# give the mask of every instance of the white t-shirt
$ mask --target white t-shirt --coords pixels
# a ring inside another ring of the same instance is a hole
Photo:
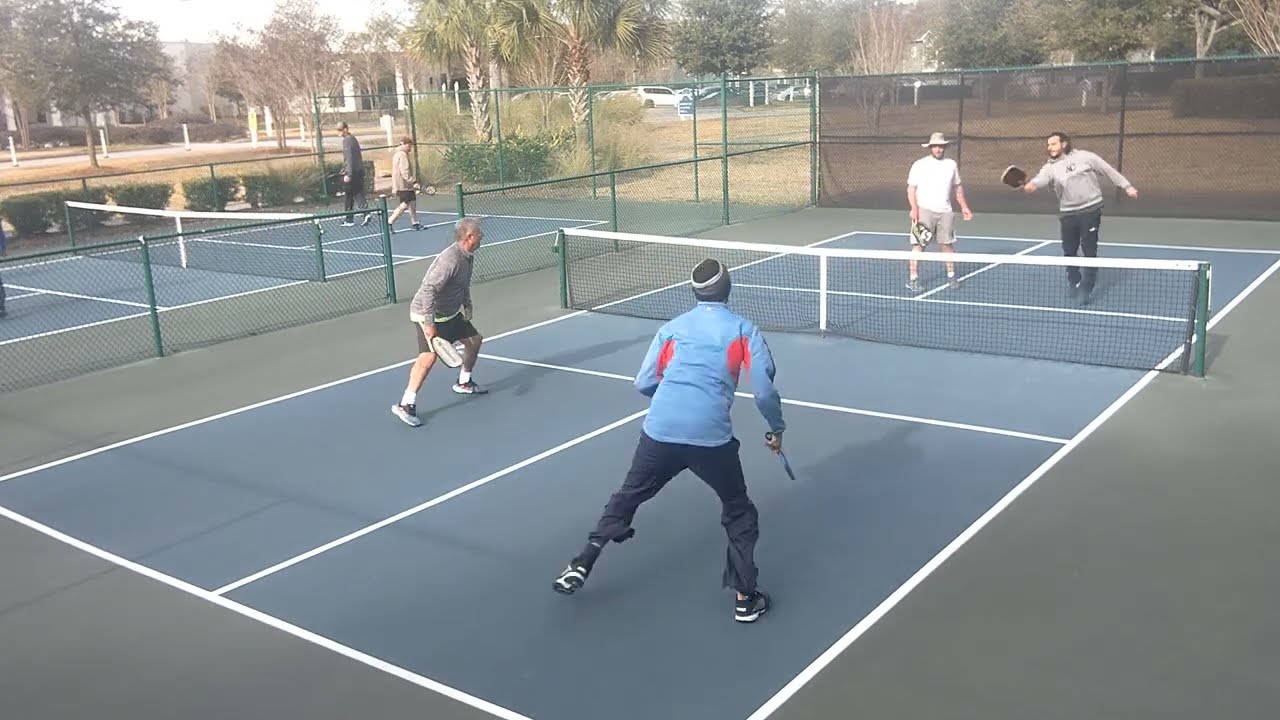
[[[937,212],[952,212],[951,197],[952,188],[961,184],[957,161],[950,158],[937,159],[930,155],[913,162],[908,177],[908,186],[916,186],[917,203],[921,208]]]

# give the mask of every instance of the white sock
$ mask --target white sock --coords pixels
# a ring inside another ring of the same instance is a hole
[[[955,275],[954,271],[948,271],[948,277],[954,277]]]
[[[414,392],[406,391],[402,398],[401,405],[411,405],[415,403],[416,399],[416,393]]]
[[[459,384],[465,384],[470,381],[471,377],[471,373],[465,369],[461,369],[459,375]]]

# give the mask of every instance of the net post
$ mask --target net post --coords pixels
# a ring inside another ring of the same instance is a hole
[[[723,72],[720,77],[721,121],[721,154],[722,176],[722,225],[728,225],[730,221],[729,212],[729,172],[727,114],[728,109],[727,96],[727,81],[726,76]]]
[[[819,257],[819,330],[822,335],[826,334],[828,327],[828,262],[829,258],[826,253],[821,253]]]
[[[149,245],[145,236],[140,235],[138,239],[141,246],[141,250],[144,279],[144,288],[148,306],[154,344],[155,353],[157,357],[164,357],[164,349],[158,313],[152,268],[149,252]]]
[[[465,209],[464,192],[462,183],[460,182],[455,183],[456,209],[457,215],[459,219],[465,217]]]
[[[72,249],[76,248],[76,242],[74,234],[74,227],[72,219],[70,206],[64,201],[64,220],[69,242]]]
[[[398,297],[395,282],[394,268],[388,210],[388,202],[385,194],[380,194],[379,199],[381,233],[383,246],[383,256],[386,276],[387,296],[388,304],[396,304]]]
[[[1198,267],[1196,320],[1194,338],[1194,351],[1193,372],[1196,377],[1205,378],[1205,367],[1207,348],[1207,326],[1210,307],[1211,275],[1211,267],[1209,263],[1201,263]]]
[[[569,306],[567,272],[567,253],[565,233],[563,228],[557,230],[556,246],[558,250],[559,258],[558,257],[560,292],[560,307],[566,310]]]
[[[319,222],[314,220],[311,223],[313,229],[314,243],[316,254],[318,277],[319,282],[325,282],[327,277],[323,252],[323,245],[322,238],[323,232]]]
[[[180,264],[183,269],[188,269],[188,258],[182,224],[180,216],[174,215],[175,225],[175,231],[178,235],[178,243],[180,258]]]

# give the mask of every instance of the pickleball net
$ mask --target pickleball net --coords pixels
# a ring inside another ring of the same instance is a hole
[[[78,245],[83,248],[86,240],[96,242],[143,236],[150,238],[146,261],[156,265],[280,279],[323,281],[327,275],[325,242],[341,235],[337,231],[346,216],[341,214],[315,215],[296,213],[210,212],[167,210],[67,201],[65,205],[66,224]],[[83,249],[81,254],[105,260],[143,262],[142,247]],[[371,222],[365,235],[376,239],[379,228]],[[358,212],[354,217],[359,221],[364,216]],[[382,245],[375,242],[374,252]]]
[[[832,334],[897,345],[1135,369],[1202,374],[1209,305],[1210,266],[1207,262],[1113,258],[1065,258],[1060,255],[944,253],[791,246],[580,229],[560,230],[555,249],[559,255],[562,305],[573,309],[659,320],[671,319],[695,305],[688,274],[700,260],[711,256],[730,268],[733,289],[728,306],[765,330]],[[1087,305],[1069,295],[1067,267],[1095,268],[1096,286]],[[923,291],[907,289],[910,260],[916,260]],[[953,261],[958,285],[948,283],[946,262]]]

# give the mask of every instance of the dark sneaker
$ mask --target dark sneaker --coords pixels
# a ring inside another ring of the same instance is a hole
[[[735,618],[736,622],[750,623],[755,621],[769,609],[770,603],[768,596],[762,592],[756,591],[744,600],[737,600],[735,595]]]
[[[907,283],[906,287],[913,292],[916,293],[922,292],[924,288],[922,284],[918,278],[911,278]]]
[[[416,410],[416,405],[411,405],[397,404],[391,407],[393,413],[404,422],[410,426],[417,427],[421,425],[421,421],[417,415]]]

